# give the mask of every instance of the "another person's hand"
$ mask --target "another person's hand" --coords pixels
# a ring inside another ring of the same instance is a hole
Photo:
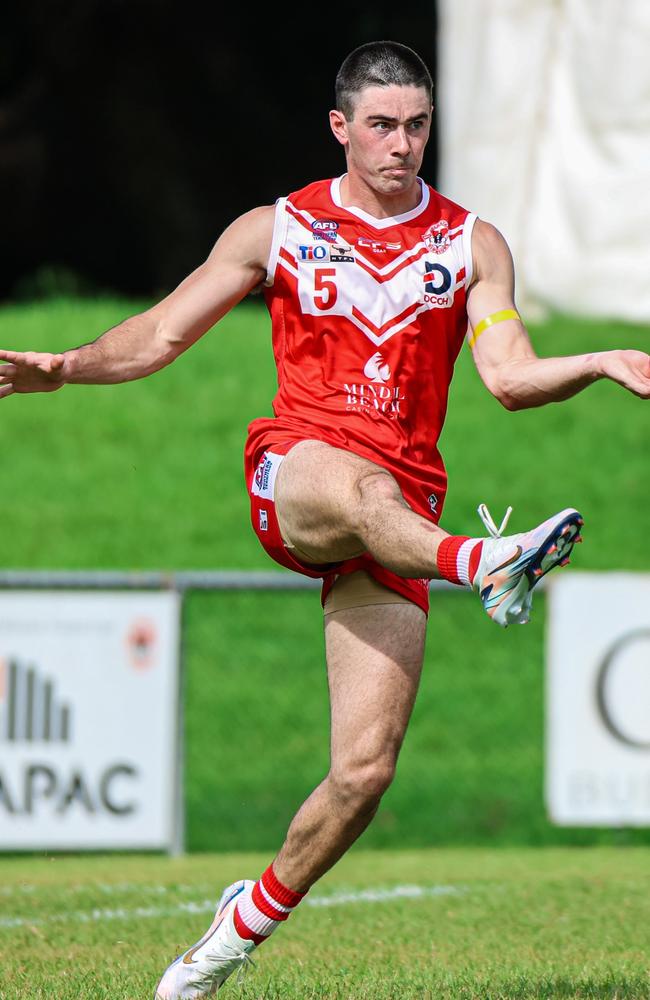
[[[63,374],[64,354],[4,351],[0,350],[0,371],[0,399],[14,393],[47,392],[56,390],[64,384]]]

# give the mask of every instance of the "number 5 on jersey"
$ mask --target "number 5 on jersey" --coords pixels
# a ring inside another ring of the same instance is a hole
[[[314,302],[317,308],[321,310],[325,310],[331,308],[337,300],[337,287],[335,283],[332,279],[336,276],[336,268],[316,268],[314,272]]]

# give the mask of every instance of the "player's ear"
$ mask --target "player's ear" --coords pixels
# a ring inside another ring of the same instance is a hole
[[[330,126],[334,135],[339,142],[344,146],[348,141],[347,122],[344,115],[341,111],[334,109],[329,112],[329,116]]]

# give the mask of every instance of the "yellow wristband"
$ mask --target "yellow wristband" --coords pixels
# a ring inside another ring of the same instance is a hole
[[[488,316],[478,323],[474,330],[472,335],[469,340],[469,347],[473,348],[478,338],[485,330],[491,326],[509,319],[521,319],[519,313],[514,309],[505,309],[496,312]]]

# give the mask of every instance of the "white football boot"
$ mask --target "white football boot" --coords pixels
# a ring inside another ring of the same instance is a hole
[[[485,505],[481,503],[478,512],[491,537],[484,540],[480,563],[470,585],[478,591],[486,613],[503,628],[515,623],[524,624],[528,622],[532,599],[532,590],[542,577],[557,565],[567,565],[574,543],[582,541],[580,530],[584,522],[580,513],[572,508],[565,509],[528,532],[501,537],[513,508],[508,509],[501,525],[498,529]]]
[[[246,889],[251,891],[255,883],[251,880],[241,880],[224,889],[211,926],[201,940],[180,956],[167,968],[156,989],[154,1000],[192,1000],[213,995],[233,972],[247,963],[253,964],[250,955],[256,946],[252,940],[241,938],[234,927],[234,911],[241,893]]]

